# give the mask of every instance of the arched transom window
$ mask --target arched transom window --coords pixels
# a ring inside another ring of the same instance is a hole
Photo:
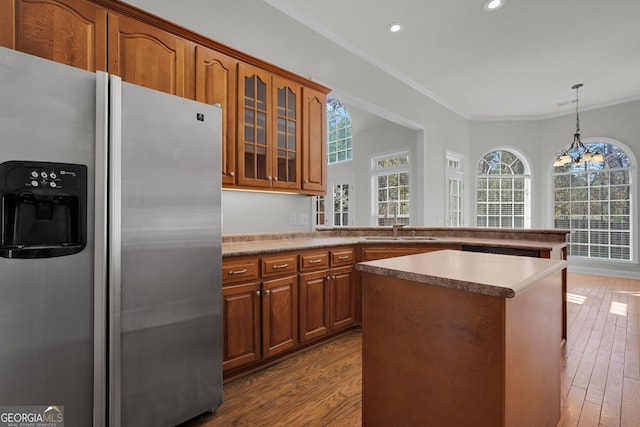
[[[481,159],[478,165],[476,178],[477,182],[476,191],[477,200],[476,211],[476,225],[480,227],[521,228],[530,228],[530,176],[528,167],[522,158],[516,153],[509,150],[500,149],[488,153]]]

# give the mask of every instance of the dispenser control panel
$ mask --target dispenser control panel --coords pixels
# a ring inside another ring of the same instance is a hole
[[[62,189],[77,190],[78,186],[78,171],[71,165],[65,168],[57,167],[46,167],[42,165],[30,165],[18,166],[7,171],[5,186],[9,188],[18,189],[18,188],[29,189]]]

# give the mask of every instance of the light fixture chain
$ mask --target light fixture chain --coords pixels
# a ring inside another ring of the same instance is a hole
[[[579,113],[579,93],[578,95],[579,87],[582,85],[576,85],[575,90],[576,88],[576,133],[580,133]]]

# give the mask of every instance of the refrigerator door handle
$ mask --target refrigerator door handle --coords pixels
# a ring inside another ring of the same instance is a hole
[[[121,279],[122,239],[121,212],[122,158],[121,154],[122,92],[122,81],[118,76],[110,75],[109,101],[110,117],[109,146],[109,201],[108,205],[109,225],[109,316],[109,418],[111,426],[120,426],[121,420],[121,333],[122,309],[121,305],[122,283]]]
[[[104,427],[106,422],[107,386],[106,370],[107,364],[107,279],[108,275],[107,254],[107,204],[108,138],[108,125],[109,121],[108,100],[109,93],[108,82],[108,74],[98,71],[96,75],[96,113],[95,148],[95,193],[94,211],[95,215],[94,244],[94,385],[93,422],[94,427]]]

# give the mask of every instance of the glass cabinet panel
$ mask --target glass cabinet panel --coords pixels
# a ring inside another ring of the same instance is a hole
[[[299,128],[298,95],[294,89],[286,85],[277,88],[276,124],[276,176],[279,183],[294,183],[298,181],[297,171],[298,159],[298,132]]]
[[[267,82],[263,80],[259,75],[254,74],[249,76],[244,76],[244,112],[243,116],[244,126],[243,148],[244,158],[244,178],[263,180],[268,180],[267,119],[267,107],[268,103],[267,94]]]

